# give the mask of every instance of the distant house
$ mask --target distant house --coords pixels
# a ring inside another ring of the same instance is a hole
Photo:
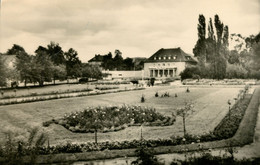
[[[108,55],[103,55],[97,54],[99,55],[96,55],[91,59],[87,62],[91,65],[94,65],[100,67],[101,67],[105,59],[107,59],[104,57]],[[134,66],[133,70],[142,70],[143,68],[143,64],[146,59],[147,58],[141,57],[136,57],[132,58],[129,58],[133,60]]]
[[[91,65],[95,65],[101,67],[102,63],[103,63],[104,57],[103,55],[95,55],[95,56],[87,62]]]
[[[197,64],[197,61],[190,55],[186,53],[180,48],[176,48],[164,49],[162,48],[155,53],[149,58],[144,62],[144,76],[150,78],[155,77],[153,78],[157,78],[178,77],[181,72],[188,66]]]

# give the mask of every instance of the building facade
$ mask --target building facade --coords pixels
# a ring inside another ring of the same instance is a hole
[[[165,49],[162,48],[155,53],[149,58],[145,61],[144,66],[144,76],[147,78],[168,78],[178,77],[181,72],[188,66],[197,64],[197,61],[190,55],[184,52],[181,48],[177,48]]]

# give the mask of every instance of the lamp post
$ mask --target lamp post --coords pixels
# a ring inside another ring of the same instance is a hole
[[[229,110],[229,118],[230,120],[231,112],[231,107],[230,109],[231,102],[232,101],[228,100]]]

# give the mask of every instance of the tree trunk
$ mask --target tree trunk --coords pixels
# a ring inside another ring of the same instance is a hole
[[[40,80],[39,83],[40,86],[43,86],[44,82],[45,81]]]
[[[55,86],[55,77],[53,78],[54,84]]]

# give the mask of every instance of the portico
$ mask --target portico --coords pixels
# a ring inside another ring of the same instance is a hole
[[[177,67],[173,67],[175,68],[149,68],[150,73],[150,77],[156,77],[154,78],[159,77],[176,77],[177,75]]]

